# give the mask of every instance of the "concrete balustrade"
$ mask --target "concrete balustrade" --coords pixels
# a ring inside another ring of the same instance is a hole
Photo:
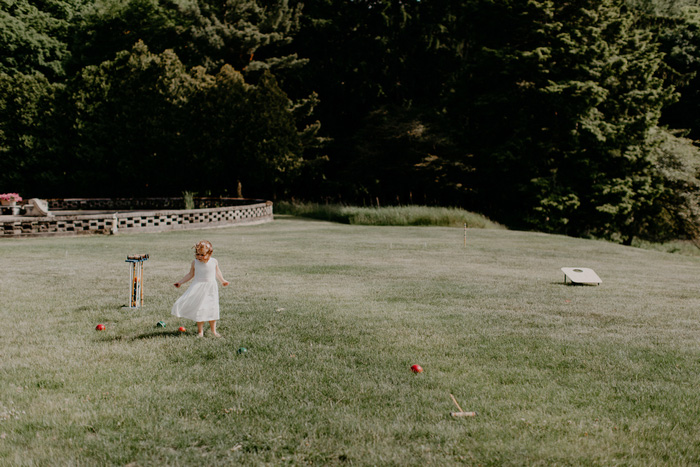
[[[0,237],[9,237],[96,234],[115,234],[133,232],[155,232],[222,227],[244,224],[255,224],[273,221],[273,202],[263,200],[230,198],[200,198],[193,200],[198,209],[185,209],[182,198],[100,199],[48,199],[49,215],[40,217],[9,215],[0,216]]]

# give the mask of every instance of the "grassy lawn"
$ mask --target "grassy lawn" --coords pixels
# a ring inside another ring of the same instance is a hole
[[[632,248],[604,242],[505,230],[469,229],[466,248],[461,227],[359,227],[282,216],[270,224],[203,231],[71,238],[0,240],[0,361],[0,465],[300,465],[696,465],[700,463],[700,284],[700,258]],[[212,241],[222,270],[231,285],[220,289],[223,339],[196,339],[194,323],[169,316],[171,305],[182,292],[171,285],[186,273],[193,256],[192,244],[203,237]],[[145,266],[145,307],[137,310],[127,309],[129,268],[127,254],[150,253]],[[559,268],[566,266],[592,267],[604,281],[600,287],[566,286]],[[477,417],[455,419],[450,394]],[[414,375],[408,368],[419,363],[426,371]],[[105,332],[94,331],[98,322],[106,325]],[[160,319],[168,323],[165,329],[154,327]]]

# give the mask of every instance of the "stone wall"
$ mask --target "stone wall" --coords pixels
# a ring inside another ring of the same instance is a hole
[[[47,199],[50,210],[113,210],[117,211],[138,210],[161,210],[165,209],[178,210],[185,209],[185,204],[183,198],[71,198],[67,199]],[[266,201],[262,200],[235,198],[196,198],[193,200],[196,209],[230,206],[243,206],[254,204],[265,203]]]
[[[220,227],[243,224],[253,224],[273,221],[273,207],[272,202],[261,200],[221,199],[200,199],[194,201],[197,206],[220,204],[219,206],[188,210],[174,208],[182,204],[182,200],[173,198],[150,198],[127,200],[95,199],[78,199],[48,200],[52,216],[42,217],[16,216],[0,216],[0,237],[95,234],[103,234],[133,232],[153,232]],[[112,212],[89,213],[80,213],[79,210],[101,210]],[[155,206],[173,206],[169,209],[154,209]],[[129,212],[119,212],[129,206]]]

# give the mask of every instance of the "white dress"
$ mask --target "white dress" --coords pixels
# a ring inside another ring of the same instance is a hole
[[[195,259],[194,266],[195,271],[193,281],[187,290],[174,304],[172,308],[171,314],[175,316],[190,319],[198,322],[215,320],[219,320],[219,302],[218,285],[216,281],[216,271],[218,263],[216,259],[211,258],[205,263]]]

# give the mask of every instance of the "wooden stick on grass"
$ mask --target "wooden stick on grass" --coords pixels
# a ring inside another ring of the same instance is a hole
[[[476,412],[465,412],[460,406],[453,395],[451,393],[450,396],[452,399],[454,403],[459,410],[459,412],[451,412],[450,415],[454,417],[469,417],[476,416]]]

